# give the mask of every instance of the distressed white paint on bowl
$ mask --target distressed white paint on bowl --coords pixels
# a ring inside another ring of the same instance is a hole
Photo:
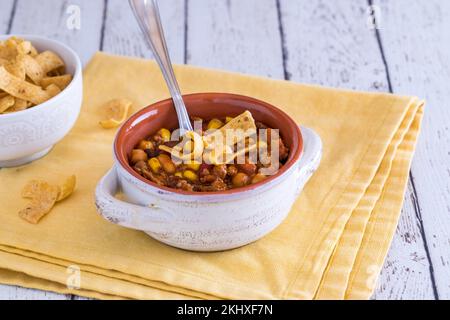
[[[322,151],[322,144],[320,138],[313,130],[302,127],[303,147],[303,154],[291,168],[275,179],[252,190],[240,193],[204,196],[186,195],[165,191],[137,179],[122,167],[116,159],[114,167],[101,179],[96,188],[96,206],[102,216],[113,223],[126,227],[144,231],[152,237],[171,246],[194,251],[215,251],[231,249],[245,245],[259,239],[274,229],[284,220],[305,184],[317,168],[320,162]],[[129,202],[119,200],[113,196],[121,189]]]
[[[67,72],[73,74],[73,80],[61,93],[40,105],[18,112],[0,115],[0,167],[12,167],[21,165],[37,159],[45,155],[50,151],[54,144],[61,140],[70,130],[76,122],[80,111],[82,100],[82,66],[80,60],[75,52],[63,43],[38,36],[26,35],[15,35],[16,36],[31,41],[38,51],[50,50],[58,54],[65,62]],[[1,35],[0,40],[5,40],[13,35]]]

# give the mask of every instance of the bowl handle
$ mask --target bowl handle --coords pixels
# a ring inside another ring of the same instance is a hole
[[[158,207],[148,207],[134,204],[124,201],[118,199],[114,196],[117,192],[119,188],[119,183],[116,168],[114,165],[98,183],[95,192],[95,202],[97,210],[104,218],[111,222],[122,226],[145,231],[151,230],[157,232],[158,227],[164,224],[171,215],[171,214]]]
[[[317,169],[320,163],[322,155],[322,143],[321,139],[317,133],[313,130],[304,126],[300,126],[301,131],[303,139],[303,153],[298,164],[298,193],[301,191],[306,183]]]

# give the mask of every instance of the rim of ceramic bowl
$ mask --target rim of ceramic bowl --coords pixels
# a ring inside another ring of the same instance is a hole
[[[38,35],[14,34],[8,35],[0,35],[0,41],[2,41],[12,37],[16,37],[24,39],[30,41],[34,45],[33,41],[42,41],[46,42],[51,43],[64,49],[71,55],[71,59],[74,61],[75,67],[73,78],[66,88],[65,88],[59,93],[57,95],[42,103],[27,109],[15,112],[0,115],[0,119],[10,119],[16,117],[20,117],[21,115],[30,114],[34,112],[38,112],[42,109],[46,108],[56,100],[60,99],[66,95],[69,90],[74,86],[76,81],[81,77],[82,71],[82,65],[79,57],[74,50],[62,42]],[[66,61],[63,62],[67,63]]]
[[[268,103],[248,96],[226,93],[195,93],[182,96],[186,100],[204,97],[226,97],[232,99],[253,103],[259,107],[268,109],[279,117],[280,125],[289,125],[289,128],[293,135],[293,140],[299,141],[294,147],[290,146],[290,153],[288,159],[278,172],[260,182],[243,187],[228,189],[223,191],[205,192],[186,191],[158,185],[146,179],[140,175],[129,165],[126,153],[123,149],[119,142],[126,132],[132,132],[132,126],[146,114],[156,107],[172,102],[171,98],[156,102],[142,109],[134,114],[121,126],[116,135],[113,145],[113,152],[116,162],[131,177],[159,190],[163,190],[168,194],[202,197],[206,197],[237,194],[242,194],[246,192],[261,189],[265,186],[281,177],[290,170],[299,159],[303,151],[303,138],[299,127],[292,118],[283,111]],[[155,131],[159,129],[155,127]]]

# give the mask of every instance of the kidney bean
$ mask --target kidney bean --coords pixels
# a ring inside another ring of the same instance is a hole
[[[165,142],[162,144],[171,148],[175,147],[179,142],[177,141],[168,141],[166,142]]]
[[[206,175],[200,178],[200,181],[203,183],[211,183],[215,181],[216,179],[217,181],[217,176],[209,174],[207,175]]]
[[[236,166],[240,169],[239,170],[247,174],[248,175],[252,175],[256,172],[257,168],[258,167],[254,164],[250,163],[246,163],[244,164],[239,164]]]
[[[148,158],[152,158],[156,157],[161,153],[159,149],[155,148],[153,149],[146,149],[144,150],[148,157]]]

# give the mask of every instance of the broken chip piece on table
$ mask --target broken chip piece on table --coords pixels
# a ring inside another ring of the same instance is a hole
[[[22,190],[22,197],[27,198],[31,200],[26,207],[19,211],[19,216],[23,219],[33,224],[37,224],[45,215],[49,213],[56,203],[69,197],[74,191],[76,184],[76,176],[72,175],[65,180],[65,182],[61,185],[54,185],[42,180],[32,180],[27,183]]]
[[[42,103],[55,96],[65,89],[72,80],[72,74],[65,74],[65,63],[56,53],[49,51],[38,52],[31,42],[15,37],[11,37],[6,40],[0,42],[0,115],[20,111]]]
[[[101,108],[103,113],[106,114],[105,118],[98,123],[105,129],[109,129],[117,127],[123,123],[126,119],[128,115],[132,102],[125,98],[119,98],[117,99],[113,99],[104,104]]]

